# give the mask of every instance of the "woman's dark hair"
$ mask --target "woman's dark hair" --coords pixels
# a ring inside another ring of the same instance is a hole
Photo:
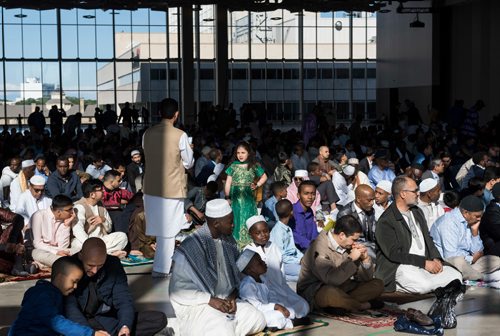
[[[248,153],[248,157],[246,162],[247,164],[247,169],[250,169],[255,167],[258,163],[256,162],[255,153],[249,143],[245,141],[241,141],[235,146],[233,155],[232,159],[233,163],[234,161],[238,161],[237,154],[236,154],[239,147],[241,147],[245,149]]]

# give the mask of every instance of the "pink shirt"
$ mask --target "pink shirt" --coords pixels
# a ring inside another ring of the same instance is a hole
[[[71,228],[64,225],[63,221],[56,221],[53,213],[51,209],[42,209],[33,214],[30,220],[33,240],[33,244],[36,249],[41,249],[55,254],[59,251],[69,249],[70,243],[70,236]]]

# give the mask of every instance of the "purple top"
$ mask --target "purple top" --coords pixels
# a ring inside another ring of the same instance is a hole
[[[317,226],[314,219],[314,214],[311,208],[308,208],[305,212],[299,200],[293,206],[294,220],[291,220],[289,224],[293,232],[295,243],[298,248],[303,251],[307,249],[311,243],[318,235]]]

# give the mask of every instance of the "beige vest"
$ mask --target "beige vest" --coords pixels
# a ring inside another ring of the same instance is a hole
[[[187,177],[180,153],[179,144],[180,139],[184,132],[174,127],[164,119],[159,124],[154,126],[147,130],[144,135],[143,142],[144,152],[147,162],[144,175],[144,181],[143,190],[145,194],[165,198],[185,198],[187,194]]]
[[[85,211],[85,218],[86,220],[84,225],[84,229],[87,234],[89,234],[92,232],[89,232],[90,225],[88,221],[89,219],[90,218],[94,216],[94,214],[90,206],[86,201],[85,198],[81,198],[81,199],[75,202],[74,205],[81,205],[84,207]],[[100,206],[98,206],[98,214],[100,217],[104,217],[104,207]],[[95,228],[101,227],[101,231],[103,235],[107,232],[102,224],[100,225]]]

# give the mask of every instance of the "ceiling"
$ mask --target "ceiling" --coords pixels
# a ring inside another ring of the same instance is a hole
[[[65,9],[77,8],[94,9],[134,10],[140,8],[150,8],[156,10],[165,10],[169,7],[176,7],[186,5],[193,5],[220,4],[232,10],[270,11],[283,8],[294,12],[303,10],[310,11],[365,11],[374,12],[384,7],[387,3],[406,2],[406,1],[364,0],[167,0],[58,0],[0,0],[0,6],[7,8],[18,8],[37,9],[41,10],[58,8]]]

